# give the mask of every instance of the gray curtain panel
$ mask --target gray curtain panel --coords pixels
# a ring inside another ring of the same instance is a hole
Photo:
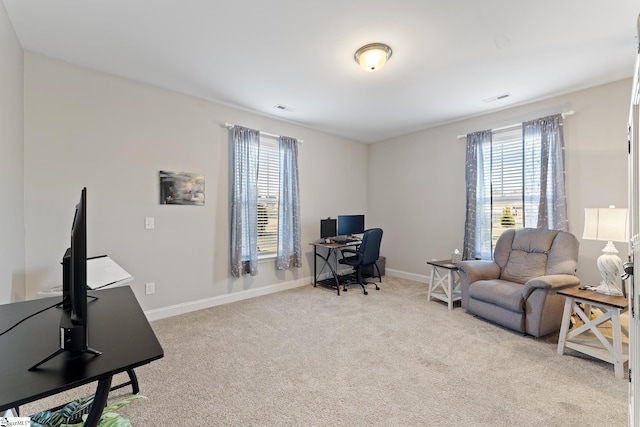
[[[523,123],[523,133],[525,164],[524,177],[524,213],[525,227],[561,230],[562,231],[569,231],[565,185],[564,154],[564,144],[561,114],[557,114]],[[531,165],[535,167],[526,167]]]
[[[492,130],[485,130],[472,133],[467,135],[466,150],[466,193],[467,197],[463,254],[463,259],[491,259],[491,176],[485,172],[484,164],[490,164],[491,154]]]
[[[258,274],[257,249],[257,233],[258,163],[260,140],[259,131],[238,126],[234,126],[231,131],[231,142],[233,175],[232,180],[231,223],[231,275],[237,277],[247,273],[253,276]]]
[[[302,267],[302,252],[300,242],[301,238],[298,168],[298,140],[281,135],[279,142],[280,175],[279,184],[278,231],[278,245],[276,261],[276,268],[280,270]]]

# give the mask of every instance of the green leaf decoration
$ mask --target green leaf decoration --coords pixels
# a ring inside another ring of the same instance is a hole
[[[125,418],[118,414],[113,412],[108,413],[103,413],[103,415],[99,426],[104,427],[132,427],[130,420]]]
[[[49,410],[45,410],[45,411],[40,412],[31,416],[31,427],[44,427],[51,419],[52,415],[50,411]]]
[[[82,427],[87,418],[90,407],[94,399],[94,394],[76,400],[67,404],[56,411],[43,411],[31,416],[31,427]],[[117,413],[118,410],[136,400],[141,399],[146,399],[146,397],[141,395],[134,395],[116,402],[104,408],[98,427],[132,427],[131,422]]]
[[[133,395],[127,398],[114,403],[108,406],[103,410],[103,414],[111,412],[115,412],[121,408],[131,403],[136,400],[141,399],[147,399],[146,397],[138,394],[139,395]]]

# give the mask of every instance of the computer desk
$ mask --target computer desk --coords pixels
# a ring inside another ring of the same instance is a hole
[[[338,257],[337,254],[339,250],[347,248],[356,249],[361,242],[359,241],[353,241],[349,243],[343,243],[333,242],[329,243],[323,242],[313,242],[309,244],[314,245],[314,279],[313,286],[315,287],[319,284],[326,287],[335,288],[339,297],[340,293],[340,285],[339,276],[337,272]],[[320,280],[318,280],[318,275],[322,274],[326,265],[331,270],[332,278]],[[316,258],[320,258],[323,262],[320,272],[317,273]],[[323,248],[327,249],[326,256],[318,252],[318,248]],[[329,261],[333,258],[333,264]]]
[[[121,372],[132,372],[134,368],[164,357],[164,352],[130,287],[124,287],[88,292],[99,299],[88,302],[88,316],[89,346],[103,353],[97,356],[90,354],[75,355],[65,352],[48,361],[32,372],[29,368],[59,348],[59,328],[61,309],[51,308],[28,319],[0,337],[0,384],[0,413],[10,409],[17,409],[21,405],[97,381],[96,395],[85,425],[90,427],[97,426],[106,403],[113,376]],[[26,317],[56,303],[59,297],[38,299],[22,302],[0,305],[0,331],[5,331]]]

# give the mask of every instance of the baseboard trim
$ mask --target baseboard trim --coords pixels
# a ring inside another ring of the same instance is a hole
[[[275,293],[311,284],[313,280],[312,276],[300,279],[232,293],[174,305],[146,311],[144,313],[149,321],[158,320],[200,310],[234,302]],[[397,277],[424,283],[429,283],[429,277],[427,276],[386,268],[385,273],[391,276]],[[330,278],[332,273],[324,273],[318,279]]]
[[[429,283],[430,277],[426,275],[422,275],[403,271],[394,269],[386,268],[385,273],[391,276],[415,281],[423,283]]]
[[[157,309],[149,310],[144,312],[149,321],[159,320],[165,318],[226,304],[283,291],[311,284],[312,278],[308,277],[293,281],[289,281],[272,285],[231,293],[233,294],[222,295],[165,307]]]

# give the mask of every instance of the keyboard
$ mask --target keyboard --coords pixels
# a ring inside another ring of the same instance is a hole
[[[351,238],[351,239],[343,237],[336,237],[338,238],[333,238],[332,241],[336,243],[350,245],[357,245],[361,243],[361,240]]]

